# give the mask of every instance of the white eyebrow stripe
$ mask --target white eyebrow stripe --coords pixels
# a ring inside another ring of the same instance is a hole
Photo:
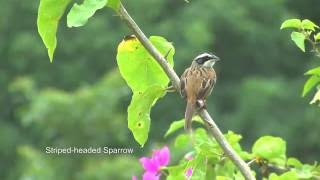
[[[208,53],[204,53],[199,55],[194,59],[198,59],[209,56],[210,58],[212,55]]]

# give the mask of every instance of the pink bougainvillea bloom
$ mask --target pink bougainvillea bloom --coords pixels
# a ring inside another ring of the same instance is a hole
[[[144,171],[155,173],[159,172],[160,168],[169,164],[170,158],[170,154],[169,150],[167,146],[166,146],[161,149],[152,151],[154,152],[151,158],[145,157],[140,158],[140,161],[143,166],[143,168],[146,170]]]
[[[153,156],[152,156],[160,165],[161,166],[165,166],[169,164],[170,158],[170,152],[167,146],[163,147],[162,149],[158,150],[154,150],[153,152]]]
[[[151,172],[146,171],[143,175],[143,180],[159,180],[160,178],[160,174],[158,174]]]
[[[142,165],[145,171],[156,173],[157,173],[160,167],[160,165],[154,158],[142,157],[141,159],[140,157],[140,162]]]
[[[186,177],[191,177],[193,172],[193,169],[192,168],[188,168],[185,173]]]
[[[137,177],[136,176],[132,176],[132,180],[137,180]]]

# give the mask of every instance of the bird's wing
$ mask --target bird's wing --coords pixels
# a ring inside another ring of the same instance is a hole
[[[198,97],[198,99],[204,99],[211,94],[213,88],[216,82],[216,74],[214,70],[212,69],[206,69],[206,76],[204,76],[202,81],[201,86],[199,90]]]
[[[180,79],[180,93],[183,98],[186,98],[186,90],[185,88],[187,83],[187,79],[186,77],[188,73],[189,69],[188,67],[181,76]]]

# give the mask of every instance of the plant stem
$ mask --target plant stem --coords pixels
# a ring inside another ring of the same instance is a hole
[[[170,65],[163,56],[152,44],[139,27],[131,17],[122,4],[121,4],[118,12],[123,21],[125,21],[128,26],[133,32],[138,39],[145,48],[154,58],[160,65],[166,73],[170,79],[172,84],[177,91],[180,91],[180,80],[178,76]],[[215,123],[206,109],[202,109],[199,113],[204,122],[208,124],[211,133],[219,144],[225,153],[233,162],[239,169],[244,177],[248,180],[253,180],[256,178],[252,174],[248,165],[244,162],[227,141],[218,127]]]

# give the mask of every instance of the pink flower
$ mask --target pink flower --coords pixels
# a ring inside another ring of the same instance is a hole
[[[185,173],[185,176],[188,178],[192,176],[193,170],[192,168],[188,168]]]
[[[168,165],[170,160],[170,154],[169,150],[167,146],[166,146],[161,149],[152,151],[154,152],[151,158],[145,157],[140,158],[140,161],[143,166],[143,167],[147,172],[158,173],[161,167],[164,166]]]
[[[132,180],[137,180],[137,177],[136,176],[132,176]]]
[[[151,172],[146,171],[143,175],[143,180],[159,180],[160,178],[160,174],[156,174]]]
[[[143,167],[145,171],[143,175],[143,180],[158,180],[160,179],[160,175],[161,167],[167,166],[169,164],[170,158],[170,152],[167,146],[165,146],[161,149],[158,149],[154,150],[152,155],[149,159],[149,157],[143,157],[139,160]],[[134,176],[133,175],[132,180],[136,180],[136,177]]]

